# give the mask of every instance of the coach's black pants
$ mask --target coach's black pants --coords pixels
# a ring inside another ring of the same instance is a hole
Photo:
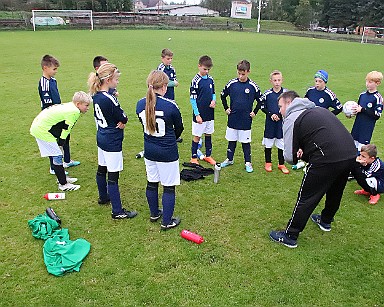
[[[304,228],[310,216],[324,195],[326,195],[325,206],[321,213],[321,218],[324,223],[331,223],[335,214],[338,211],[343,193],[347,180],[355,159],[355,158],[348,160],[335,163],[319,164],[313,164],[309,163],[307,166],[307,170],[303,178],[302,183],[298,195],[297,201],[290,220],[289,220],[286,231],[292,238],[297,238],[299,234]]]

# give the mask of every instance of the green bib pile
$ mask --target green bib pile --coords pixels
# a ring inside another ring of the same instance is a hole
[[[84,239],[70,240],[68,229],[60,228],[60,225],[54,220],[48,217],[46,213],[42,215],[38,215],[35,219],[28,221],[28,225],[32,230],[32,235],[36,238],[45,240],[43,251],[44,262],[47,268],[48,272],[56,276],[60,276],[67,272],[79,271],[82,263],[84,259],[88,254],[90,250],[90,243]]]

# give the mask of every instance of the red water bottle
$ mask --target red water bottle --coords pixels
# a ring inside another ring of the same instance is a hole
[[[65,193],[47,193],[42,197],[45,198],[47,200],[64,200],[65,198]]]
[[[197,234],[187,230],[182,230],[181,233],[181,237],[185,238],[186,239],[194,242],[198,244],[200,244],[205,241],[204,240],[203,237]]]

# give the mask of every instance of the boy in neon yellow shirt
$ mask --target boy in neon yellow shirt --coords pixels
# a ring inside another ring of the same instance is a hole
[[[78,119],[81,113],[86,113],[92,100],[90,96],[84,92],[75,92],[72,102],[54,105],[41,111],[32,124],[30,130],[31,135],[35,137],[42,157],[52,157],[54,170],[58,181],[60,190],[64,191],[77,190],[81,186],[72,184],[77,181],[77,178],[66,177],[63,165],[63,156],[62,151],[59,146],[62,146],[65,142],[65,140]]]

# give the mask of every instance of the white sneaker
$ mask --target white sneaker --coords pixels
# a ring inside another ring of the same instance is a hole
[[[253,172],[253,168],[251,163],[250,162],[246,162],[245,164],[245,168],[248,173],[252,173]]]
[[[59,190],[64,191],[74,191],[79,189],[80,187],[80,185],[75,185],[71,183],[68,182],[64,185],[59,184],[58,186]]]
[[[66,176],[67,183],[74,183],[78,181],[78,178],[77,178]],[[59,183],[58,179],[57,182],[58,183]]]

